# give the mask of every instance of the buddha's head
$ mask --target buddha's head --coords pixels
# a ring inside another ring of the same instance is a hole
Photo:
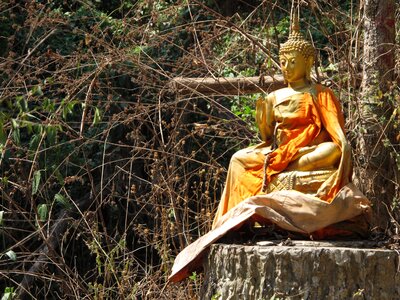
[[[307,82],[311,82],[311,69],[313,65],[314,61],[315,50],[311,43],[304,39],[302,35],[299,30],[299,26],[298,19],[295,19],[292,26],[291,32],[289,36],[288,41],[281,45],[279,53],[280,63],[283,74],[286,82],[294,82],[303,79]]]

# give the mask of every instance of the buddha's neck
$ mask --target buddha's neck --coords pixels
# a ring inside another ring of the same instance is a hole
[[[310,86],[309,82],[308,82],[304,79],[300,79],[300,80],[289,82],[288,83],[289,88],[292,88],[294,90],[300,90],[302,89]]]

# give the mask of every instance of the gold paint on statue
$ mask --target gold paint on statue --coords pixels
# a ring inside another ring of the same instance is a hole
[[[236,205],[248,197],[278,190],[296,190],[303,193],[313,195],[323,200],[330,202],[342,186],[349,182],[351,171],[350,149],[344,134],[344,121],[340,106],[330,89],[311,83],[311,69],[314,63],[314,47],[303,38],[299,30],[298,20],[295,20],[288,41],[281,46],[279,53],[281,70],[288,86],[271,93],[265,98],[260,98],[256,103],[256,120],[263,143],[246,149],[241,150],[232,157],[228,172],[227,180],[220,204],[213,224],[214,228],[219,218]]]
[[[314,49],[300,34],[296,20],[289,39],[280,49],[280,65],[288,86],[272,93],[256,102],[256,120],[264,143],[237,151],[231,158],[225,186],[213,224],[213,229],[183,250],[176,258],[169,280],[175,282],[186,277],[199,267],[201,260],[209,245],[217,241],[229,232],[238,231],[245,224],[273,225],[282,230],[303,234],[318,239],[341,236],[367,235],[371,210],[369,202],[351,181],[351,150],[346,140],[344,130],[344,121],[339,102],[329,88],[311,82],[310,73],[314,58]]]

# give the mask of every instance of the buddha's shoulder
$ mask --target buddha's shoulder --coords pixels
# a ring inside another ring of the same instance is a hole
[[[281,101],[279,100],[287,98],[293,95],[299,93],[297,92],[291,88],[287,87],[286,87],[284,88],[283,88],[276,90],[273,92],[269,94],[270,98],[276,101],[276,100]]]
[[[308,89],[300,90],[295,90],[289,87],[285,87],[287,88],[282,88],[275,91],[270,94],[270,96],[273,100],[275,103],[279,103],[296,95],[301,95],[305,93],[308,93],[309,91]]]
[[[319,83],[315,83],[311,85],[311,92],[317,93],[324,92],[332,93],[332,90],[327,86],[323,84]]]
[[[277,90],[273,92],[268,95],[268,100],[272,101],[274,103],[279,103],[295,95],[304,94],[310,94],[314,96],[316,96],[320,93],[330,93],[332,92],[330,88],[326,86],[319,83],[314,83],[309,86],[303,89],[297,90],[295,90],[289,87],[282,88]]]

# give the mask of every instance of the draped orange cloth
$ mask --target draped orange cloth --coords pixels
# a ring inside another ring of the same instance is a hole
[[[350,181],[351,167],[350,149],[345,138],[344,127],[344,118],[338,101],[331,90],[321,85],[313,85],[309,92],[294,95],[273,104],[271,128],[270,132],[276,135],[277,147],[273,151],[268,143],[264,143],[238,151],[232,157],[228,171],[227,180],[214,221],[213,227],[224,214],[243,200],[254,195],[262,194],[263,180],[267,185],[271,180],[272,176],[281,172],[296,158],[298,158],[298,153],[301,148],[315,144],[323,130],[328,133],[330,141],[334,142],[340,149],[342,153],[338,170],[321,186],[316,195],[319,199],[331,202],[339,190]],[[267,137],[271,141],[273,137]],[[264,164],[267,165],[264,171]]]

